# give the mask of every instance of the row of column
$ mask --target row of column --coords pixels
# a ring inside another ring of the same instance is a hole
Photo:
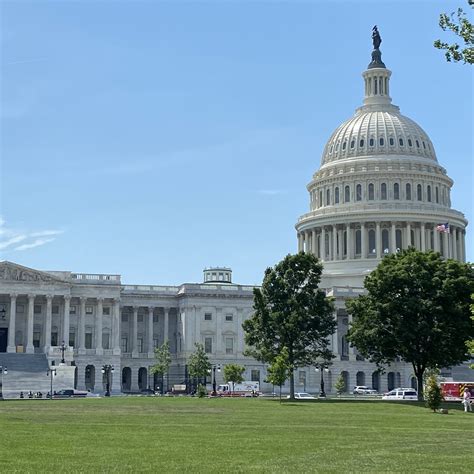
[[[414,223],[408,222],[401,226],[393,222],[388,225],[375,221],[375,225],[362,222],[353,226],[351,223],[316,227],[312,229],[298,232],[298,252],[311,252],[322,260],[338,260],[360,258],[368,258],[369,254],[380,259],[384,253],[394,253],[398,250],[412,246],[421,251],[432,250],[440,252],[441,248],[439,235],[442,234],[443,244],[443,256],[465,262],[465,238],[463,228],[450,227],[451,233],[436,231],[436,224]],[[382,245],[382,234],[384,230],[388,230],[388,243],[386,247]],[[371,230],[375,231],[375,242],[371,242],[374,247],[369,249],[369,234]],[[360,231],[360,245],[356,245],[357,231]],[[397,245],[397,231],[401,232],[399,245]],[[431,236],[433,232],[433,246],[431,242]]]

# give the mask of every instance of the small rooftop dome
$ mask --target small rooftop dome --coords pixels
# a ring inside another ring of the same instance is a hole
[[[204,274],[204,283],[221,284],[232,284],[232,272],[231,268],[223,267],[210,267],[203,270]]]

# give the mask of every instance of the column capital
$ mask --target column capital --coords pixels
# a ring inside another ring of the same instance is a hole
[[[105,298],[101,296],[97,296],[99,297],[96,297],[97,302],[103,303]]]
[[[51,302],[54,297],[54,295],[50,294],[46,294],[48,295],[45,295],[47,302]]]
[[[136,311],[137,313],[140,307],[135,305],[132,307],[133,309],[134,314]]]
[[[79,299],[81,304],[85,304],[85,302],[86,302],[88,298],[85,296],[80,296]]]
[[[34,300],[37,295],[35,294],[28,294],[27,296],[29,300]]]
[[[18,296],[18,294],[16,293],[10,293],[9,295],[11,299],[16,299]]]
[[[71,296],[69,295],[63,295],[63,297],[65,301],[69,301],[71,300]]]
[[[154,313],[155,307],[153,306],[148,306],[148,310],[150,314],[153,314]]]

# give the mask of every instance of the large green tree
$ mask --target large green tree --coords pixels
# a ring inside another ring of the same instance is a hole
[[[245,370],[245,367],[237,364],[228,364],[224,367],[224,371],[223,378],[226,383],[232,382],[232,388],[234,389],[236,383],[238,384],[244,382],[243,374]]]
[[[449,16],[445,13],[440,14],[439,24],[443,31],[449,31],[457,37],[455,42],[450,44],[444,41],[438,39],[434,43],[435,48],[440,49],[445,51],[445,57],[448,62],[457,62],[462,61],[466,64],[474,64],[474,26],[469,20],[463,9],[458,8],[457,12],[452,12]],[[461,40],[461,45],[456,41]]]
[[[423,399],[423,375],[426,370],[456,365],[464,361],[469,357],[465,341],[474,335],[474,327],[469,310],[470,296],[474,288],[474,272],[471,266],[454,260],[444,260],[438,252],[419,252],[413,248],[385,257],[375,270],[365,278],[364,285],[368,293],[346,303],[349,314],[353,314],[353,323],[347,335],[349,341],[358,349],[361,354],[380,366],[388,364],[398,358],[412,365],[417,380],[419,400]]]
[[[332,301],[318,286],[321,280],[322,266],[318,259],[311,254],[300,253],[295,255],[288,255],[273,268],[267,268],[261,288],[254,289],[254,315],[244,322],[245,340],[249,347],[248,354],[263,362],[272,363],[285,346],[288,352],[288,362],[290,369],[290,398],[294,399],[294,369],[309,365],[328,350],[329,338],[336,326]]]
[[[162,377],[168,373],[172,360],[170,350],[169,341],[165,341],[163,344],[155,348],[154,352],[155,358],[155,363],[150,369],[150,374],[158,374]],[[162,392],[164,391],[164,387],[162,386]]]
[[[191,378],[198,379],[199,383],[203,379],[205,379],[210,372],[212,366],[202,344],[198,343],[195,343],[196,351],[188,358],[188,372]]]

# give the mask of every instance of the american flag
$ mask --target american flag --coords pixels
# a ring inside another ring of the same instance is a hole
[[[436,226],[436,230],[440,232],[446,233],[450,233],[450,230],[449,223],[444,223],[446,224],[439,224]]]

